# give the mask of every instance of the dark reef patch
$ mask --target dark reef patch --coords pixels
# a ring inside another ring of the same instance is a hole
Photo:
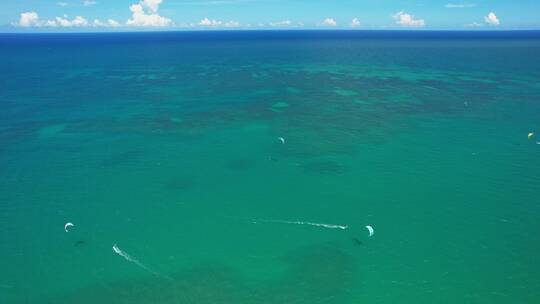
[[[345,172],[345,167],[341,164],[337,162],[329,160],[322,160],[320,161],[315,161],[304,163],[300,165],[303,170],[307,173],[312,174],[341,174]]]
[[[172,191],[181,191],[189,189],[194,187],[196,183],[195,182],[194,178],[190,176],[177,176],[168,180],[165,185],[165,188]]]
[[[234,159],[227,162],[226,164],[226,168],[236,171],[245,171],[250,169],[254,167],[255,163],[250,159],[246,158],[237,158],[239,159]]]
[[[110,167],[123,166],[127,166],[134,165],[142,159],[144,153],[139,150],[130,150],[111,154],[109,155],[102,160],[102,166],[106,168]]]

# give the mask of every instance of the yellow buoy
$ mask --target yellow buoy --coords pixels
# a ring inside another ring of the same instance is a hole
[[[531,132],[529,133],[528,134],[528,139],[531,140],[533,138],[534,134],[535,133]]]

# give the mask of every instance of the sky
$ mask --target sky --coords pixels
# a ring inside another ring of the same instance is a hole
[[[468,1],[452,0],[244,0],[16,0],[0,0],[2,8],[0,12],[0,32],[125,31],[151,30],[254,29],[399,29],[455,29],[478,30],[525,29],[540,29],[540,0],[472,0]]]

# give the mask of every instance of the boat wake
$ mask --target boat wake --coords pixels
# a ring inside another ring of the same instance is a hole
[[[129,262],[133,263],[142,269],[156,276],[162,277],[166,277],[162,275],[151,269],[140,262],[136,259],[131,256],[127,253],[119,248],[115,243],[112,248],[115,253],[122,257]]]
[[[307,225],[324,228],[333,229],[339,229],[343,230],[348,229],[348,226],[346,225],[329,224],[323,223],[319,223],[303,221],[295,221],[279,220],[275,220],[260,219],[256,220],[251,221],[256,224],[260,222],[265,223],[277,223],[284,224],[303,225]]]

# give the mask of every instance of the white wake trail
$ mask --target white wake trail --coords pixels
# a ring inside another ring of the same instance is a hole
[[[127,253],[119,248],[115,243],[112,248],[115,253],[122,257],[126,260],[133,263],[139,267],[152,274],[156,276],[164,277],[166,277],[154,271],[148,267],[141,263],[136,259],[131,256]]]
[[[259,219],[257,220],[253,220],[253,223],[261,222],[268,223],[277,223],[286,224],[303,225],[307,225],[325,228],[332,229],[341,229],[343,230],[348,229],[348,225],[341,225],[333,224],[319,223],[304,221],[295,221],[279,220],[275,220]]]

